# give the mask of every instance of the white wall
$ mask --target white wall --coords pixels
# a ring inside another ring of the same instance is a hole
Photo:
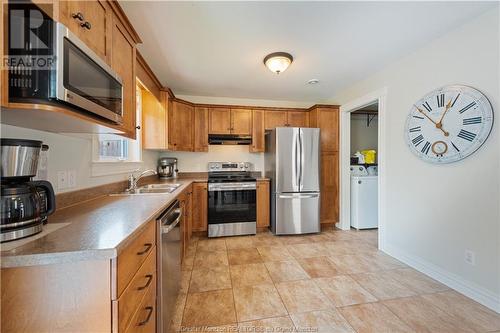
[[[449,84],[462,84],[476,87],[491,100],[497,119],[500,115],[499,100],[499,17],[498,8],[478,17],[456,30],[440,37],[421,49],[340,93],[330,101],[341,105],[387,86],[386,123],[386,200],[385,244],[381,244],[382,249],[500,312],[500,180],[500,147],[499,136],[500,122],[496,120],[491,135],[481,149],[463,161],[447,165],[431,165],[420,160],[411,153],[405,144],[403,132],[406,118],[413,103],[431,90]],[[474,251],[476,255],[476,265],[472,266],[465,263],[463,254],[466,249]]]
[[[263,171],[263,153],[248,153],[249,146],[223,145],[209,145],[209,151],[205,153],[197,152],[163,152],[159,155],[163,157],[178,157],[178,166],[179,172],[208,172],[208,162],[219,161],[252,162],[255,171]]]
[[[358,151],[369,149],[373,149],[378,150],[378,117],[376,117],[371,121],[369,126],[367,126],[367,122],[366,115],[357,115],[351,114],[351,127],[350,131],[351,155]],[[370,116],[370,118],[374,116]]]
[[[58,193],[96,186],[123,180],[127,179],[128,172],[121,173],[96,177],[92,175],[92,141],[89,136],[86,138],[59,134],[17,127],[1,124],[1,137],[6,138],[19,138],[40,140],[49,145],[48,160],[48,180],[52,183],[54,190]],[[57,171],[76,170],[77,176],[75,188],[61,190],[57,188]],[[133,168],[139,168],[143,169],[150,168],[156,169],[156,165],[158,156],[158,152],[143,151],[142,156],[143,164],[134,164]],[[109,173],[117,169],[115,165],[107,167]]]

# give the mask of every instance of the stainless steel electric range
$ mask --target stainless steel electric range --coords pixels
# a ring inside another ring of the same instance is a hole
[[[208,237],[213,237],[243,235],[256,234],[256,178],[252,177],[251,172],[252,163],[246,162],[210,162],[208,176]]]

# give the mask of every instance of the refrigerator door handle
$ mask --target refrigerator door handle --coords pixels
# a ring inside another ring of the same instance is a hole
[[[306,193],[302,193],[298,194],[282,194],[278,195],[278,198],[285,199],[299,199],[316,198],[320,196],[320,194],[318,193],[304,194]]]
[[[294,177],[295,185],[298,189],[300,192],[300,149],[299,144],[300,146],[299,137],[300,133],[299,131],[295,137],[294,144],[294,153],[295,155],[293,159],[294,159]]]
[[[304,155],[303,157],[304,152],[303,147],[302,133],[302,129],[300,127],[299,130],[299,150],[300,148],[299,155],[299,164],[300,168],[299,173],[299,191],[302,191],[303,187],[303,183],[302,185],[303,179],[303,163]]]

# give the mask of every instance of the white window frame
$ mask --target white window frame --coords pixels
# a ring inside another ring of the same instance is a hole
[[[125,159],[117,157],[116,158],[110,157],[103,157],[99,156],[99,138],[105,136],[109,138],[110,134],[97,134],[92,136],[92,159],[91,176],[101,176],[118,174],[129,173],[140,168],[143,162],[142,157],[142,137],[138,133],[136,140],[129,139],[124,137],[116,136],[122,139],[128,140],[128,157]],[[139,88],[136,89],[136,125],[141,127],[142,115],[142,96]]]

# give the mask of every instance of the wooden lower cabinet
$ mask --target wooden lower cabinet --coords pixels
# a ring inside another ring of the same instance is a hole
[[[321,201],[320,217],[321,223],[330,224],[338,222],[339,212],[339,156],[338,152],[322,152],[320,157],[321,163],[321,177],[320,181]]]
[[[156,238],[156,221],[152,219],[125,247],[118,249],[118,257],[110,260],[84,260],[68,263],[9,268],[1,269],[1,317],[9,320],[2,320],[2,332],[8,333],[57,332],[143,332],[152,333],[156,331],[156,287],[157,283]]]
[[[193,183],[193,200],[192,223],[192,232],[203,232],[207,231],[208,227],[207,223],[208,203],[208,186],[206,182],[201,183]]]
[[[257,183],[257,228],[266,228],[270,226],[270,182],[267,180],[258,180]]]

